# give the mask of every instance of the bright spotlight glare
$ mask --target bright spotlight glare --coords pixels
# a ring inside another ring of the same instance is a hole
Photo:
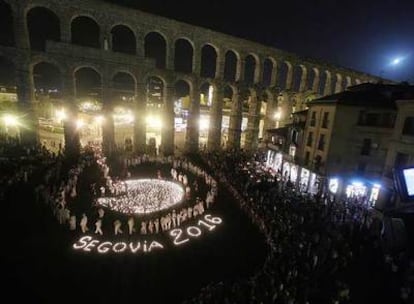
[[[17,118],[18,117],[16,117],[12,115],[8,114],[4,116],[3,119],[6,126],[17,126],[19,122]]]
[[[134,117],[131,113],[127,113],[126,115],[125,113],[125,121],[128,123],[132,123],[134,121]]]
[[[129,124],[133,122],[134,122],[134,115],[130,112],[121,112],[123,113],[118,113],[113,115],[114,123],[118,125],[119,124]]]
[[[274,119],[279,120],[280,120],[281,116],[281,112],[279,111],[277,111],[274,115]]]
[[[78,129],[82,128],[85,124],[83,120],[79,119],[76,121],[76,126]]]
[[[159,129],[162,127],[162,123],[160,118],[156,116],[155,116],[150,115],[146,117],[146,122],[149,127]]]
[[[98,124],[102,124],[103,120],[104,122],[104,117],[100,115],[99,116],[95,116],[95,122]]]
[[[201,119],[200,117],[199,124],[200,130],[208,130],[209,128],[209,118],[206,118],[202,117]]]
[[[61,122],[67,118],[67,116],[64,110],[65,109],[60,109],[62,110],[56,110],[55,115],[56,118],[58,122]]]

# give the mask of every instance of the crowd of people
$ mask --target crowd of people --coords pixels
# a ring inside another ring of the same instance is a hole
[[[178,227],[187,220],[201,214],[215,202],[217,195],[218,181],[225,186],[252,221],[265,234],[269,249],[265,263],[250,277],[210,284],[202,289],[199,295],[184,302],[189,303],[283,303],[291,304],[304,303],[355,303],[356,293],[353,287],[359,279],[355,267],[355,262],[369,256],[380,274],[389,276],[399,283],[393,287],[398,290],[401,303],[414,303],[414,261],[404,253],[386,252],[381,245],[381,222],[371,215],[367,207],[351,201],[335,202],[321,193],[313,195],[299,191],[281,175],[273,175],[263,169],[263,154],[258,154],[253,158],[241,152],[230,151],[220,153],[205,153],[203,157],[206,166],[197,165],[185,158],[136,156],[124,159],[128,176],[130,170],[145,164],[162,164],[170,168],[171,180],[181,183],[186,187],[190,187],[192,202],[176,210],[169,210],[161,216],[139,221],[135,217],[127,215],[110,221],[111,234],[116,235],[126,233],[152,234]],[[96,198],[106,193],[113,196],[122,195],[126,189],[121,178],[111,177],[109,166],[99,146],[88,146],[74,165],[66,163],[63,155],[50,153],[43,146],[21,147],[14,143],[2,147],[0,167],[2,171],[0,183],[2,199],[10,201],[14,191],[21,189],[24,184],[32,183],[35,188],[36,202],[50,207],[58,222],[76,232],[87,233],[88,231],[101,235],[108,233],[104,224],[107,214],[103,208],[99,207],[87,209],[93,213],[79,212],[75,205],[79,203],[80,181],[85,171],[98,165],[103,182],[96,185],[98,190],[103,187],[105,191],[95,191]],[[4,151],[16,151],[11,154]]]
[[[62,155],[49,152],[43,145],[22,146],[15,138],[1,138],[0,143],[0,200],[8,200],[5,196],[12,195],[15,190],[22,189],[23,185],[28,185],[33,183],[39,176],[43,175],[44,170],[51,165],[62,159]]]
[[[143,235],[160,233],[180,226],[185,222],[202,214],[213,205],[217,196],[217,183],[212,176],[185,158],[137,156],[132,159],[124,159],[123,161],[127,166],[128,176],[132,176],[128,170],[136,169],[141,165],[148,163],[170,166],[171,177],[163,179],[159,169],[157,173],[158,179],[144,179],[141,186],[136,184],[137,180],[123,180],[118,177],[112,177],[107,160],[99,146],[88,146],[80,157],[77,163],[70,168],[66,177],[60,177],[60,184],[56,186],[57,174],[56,170],[60,166],[53,166],[46,172],[45,183],[36,188],[37,201],[44,202],[51,207],[56,218],[59,223],[69,228],[69,231],[85,233],[92,232],[98,235],[110,234],[117,235],[124,233],[123,227],[127,227],[126,231],[131,235],[135,233]],[[96,164],[101,177],[102,183],[92,183],[90,188],[96,200],[95,206],[90,206],[89,212],[79,212],[80,208],[76,208],[76,204],[86,204],[79,200],[78,181],[84,170]],[[172,191],[167,190],[163,191],[157,183],[148,185],[148,181],[165,184],[169,183],[176,186]],[[114,214],[110,217],[106,216],[105,207],[125,214]],[[150,213],[156,216],[141,218],[137,217],[137,213],[142,214]],[[169,203],[166,207],[166,212],[161,215],[162,201]],[[179,208],[174,209],[174,202],[179,204],[182,200]],[[184,196],[184,186],[191,190],[186,191],[188,195]],[[105,190],[96,191],[96,187]],[[111,221],[110,225],[103,223]],[[109,196],[104,197],[107,192]],[[200,187],[200,183],[205,184]]]
[[[381,224],[377,218],[371,216],[366,207],[350,202],[335,202],[323,194],[313,195],[301,192],[280,175],[272,175],[262,169],[263,155],[258,153],[253,159],[244,154],[232,151],[225,153],[205,153],[204,162],[214,171],[220,182],[227,187],[241,207],[265,235],[269,246],[269,253],[263,266],[250,278],[241,278],[235,281],[227,281],[211,284],[202,289],[197,297],[187,300],[186,303],[284,303],[289,304],[304,303],[356,303],[357,293],[350,287],[358,280],[359,270],[355,271],[354,266],[357,260],[366,257],[373,260],[378,260],[378,267],[384,267],[380,275],[387,275],[399,269],[406,275],[399,291],[401,303],[412,303],[413,297],[414,262],[389,256],[384,260],[380,239]]]

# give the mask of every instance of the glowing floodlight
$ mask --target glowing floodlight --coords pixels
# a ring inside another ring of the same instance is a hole
[[[278,112],[275,112],[274,117],[275,120],[280,120],[281,116],[281,112],[280,111],[276,111]]]
[[[100,125],[103,123],[104,119],[105,118],[101,115],[97,116],[95,116],[95,122]]]
[[[85,123],[82,119],[78,119],[76,122],[76,126],[78,130],[79,129],[82,128],[85,124]]]
[[[67,118],[67,116],[63,108],[60,110],[56,110],[55,114],[56,120],[60,123]]]
[[[3,118],[5,124],[8,128],[9,126],[12,127],[17,126],[19,123],[18,118],[16,116],[8,114],[6,114]]]
[[[146,122],[149,127],[159,129],[162,127],[162,122],[160,118],[161,117],[155,116],[150,115],[146,117]]]
[[[208,130],[209,128],[209,118],[203,117],[201,117],[199,121],[199,124],[200,130]]]

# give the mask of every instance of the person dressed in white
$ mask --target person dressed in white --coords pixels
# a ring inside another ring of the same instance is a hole
[[[98,217],[101,219],[104,217],[105,211],[101,208],[99,208],[98,211]]]
[[[158,233],[159,231],[159,219],[157,218],[154,222],[155,229],[155,233]]]
[[[176,219],[177,217],[176,212],[174,209],[172,215],[172,221],[173,227],[174,229],[177,225],[176,224]]]
[[[150,220],[148,226],[148,230],[150,234],[153,234],[154,225],[152,221],[153,220]]]
[[[129,235],[132,235],[135,231],[134,225],[135,225],[134,219],[132,216],[128,219],[128,223]]]
[[[204,212],[205,211],[203,202],[201,199],[198,205],[199,206],[198,209],[200,215],[202,215]]]
[[[115,235],[120,234],[124,233],[123,232],[121,229],[121,225],[122,225],[121,221],[117,219],[117,220],[114,221],[114,233]]]
[[[98,234],[103,235],[102,226],[102,219],[98,219],[95,223],[95,228],[96,226],[95,233],[96,234]]]
[[[88,220],[86,215],[84,214],[82,214],[82,217],[80,223],[82,233],[85,233],[90,230],[88,229],[87,224]]]

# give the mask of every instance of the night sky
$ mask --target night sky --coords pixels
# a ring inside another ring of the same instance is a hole
[[[330,0],[308,0],[268,1],[261,0],[249,1],[247,5],[240,1],[211,0],[202,2],[196,1],[113,0],[101,0],[130,6],[148,12],[255,41],[304,56],[322,59],[329,62],[393,80],[414,82],[414,0],[350,0],[346,1]],[[395,65],[390,63],[397,57],[402,59],[400,63]]]

